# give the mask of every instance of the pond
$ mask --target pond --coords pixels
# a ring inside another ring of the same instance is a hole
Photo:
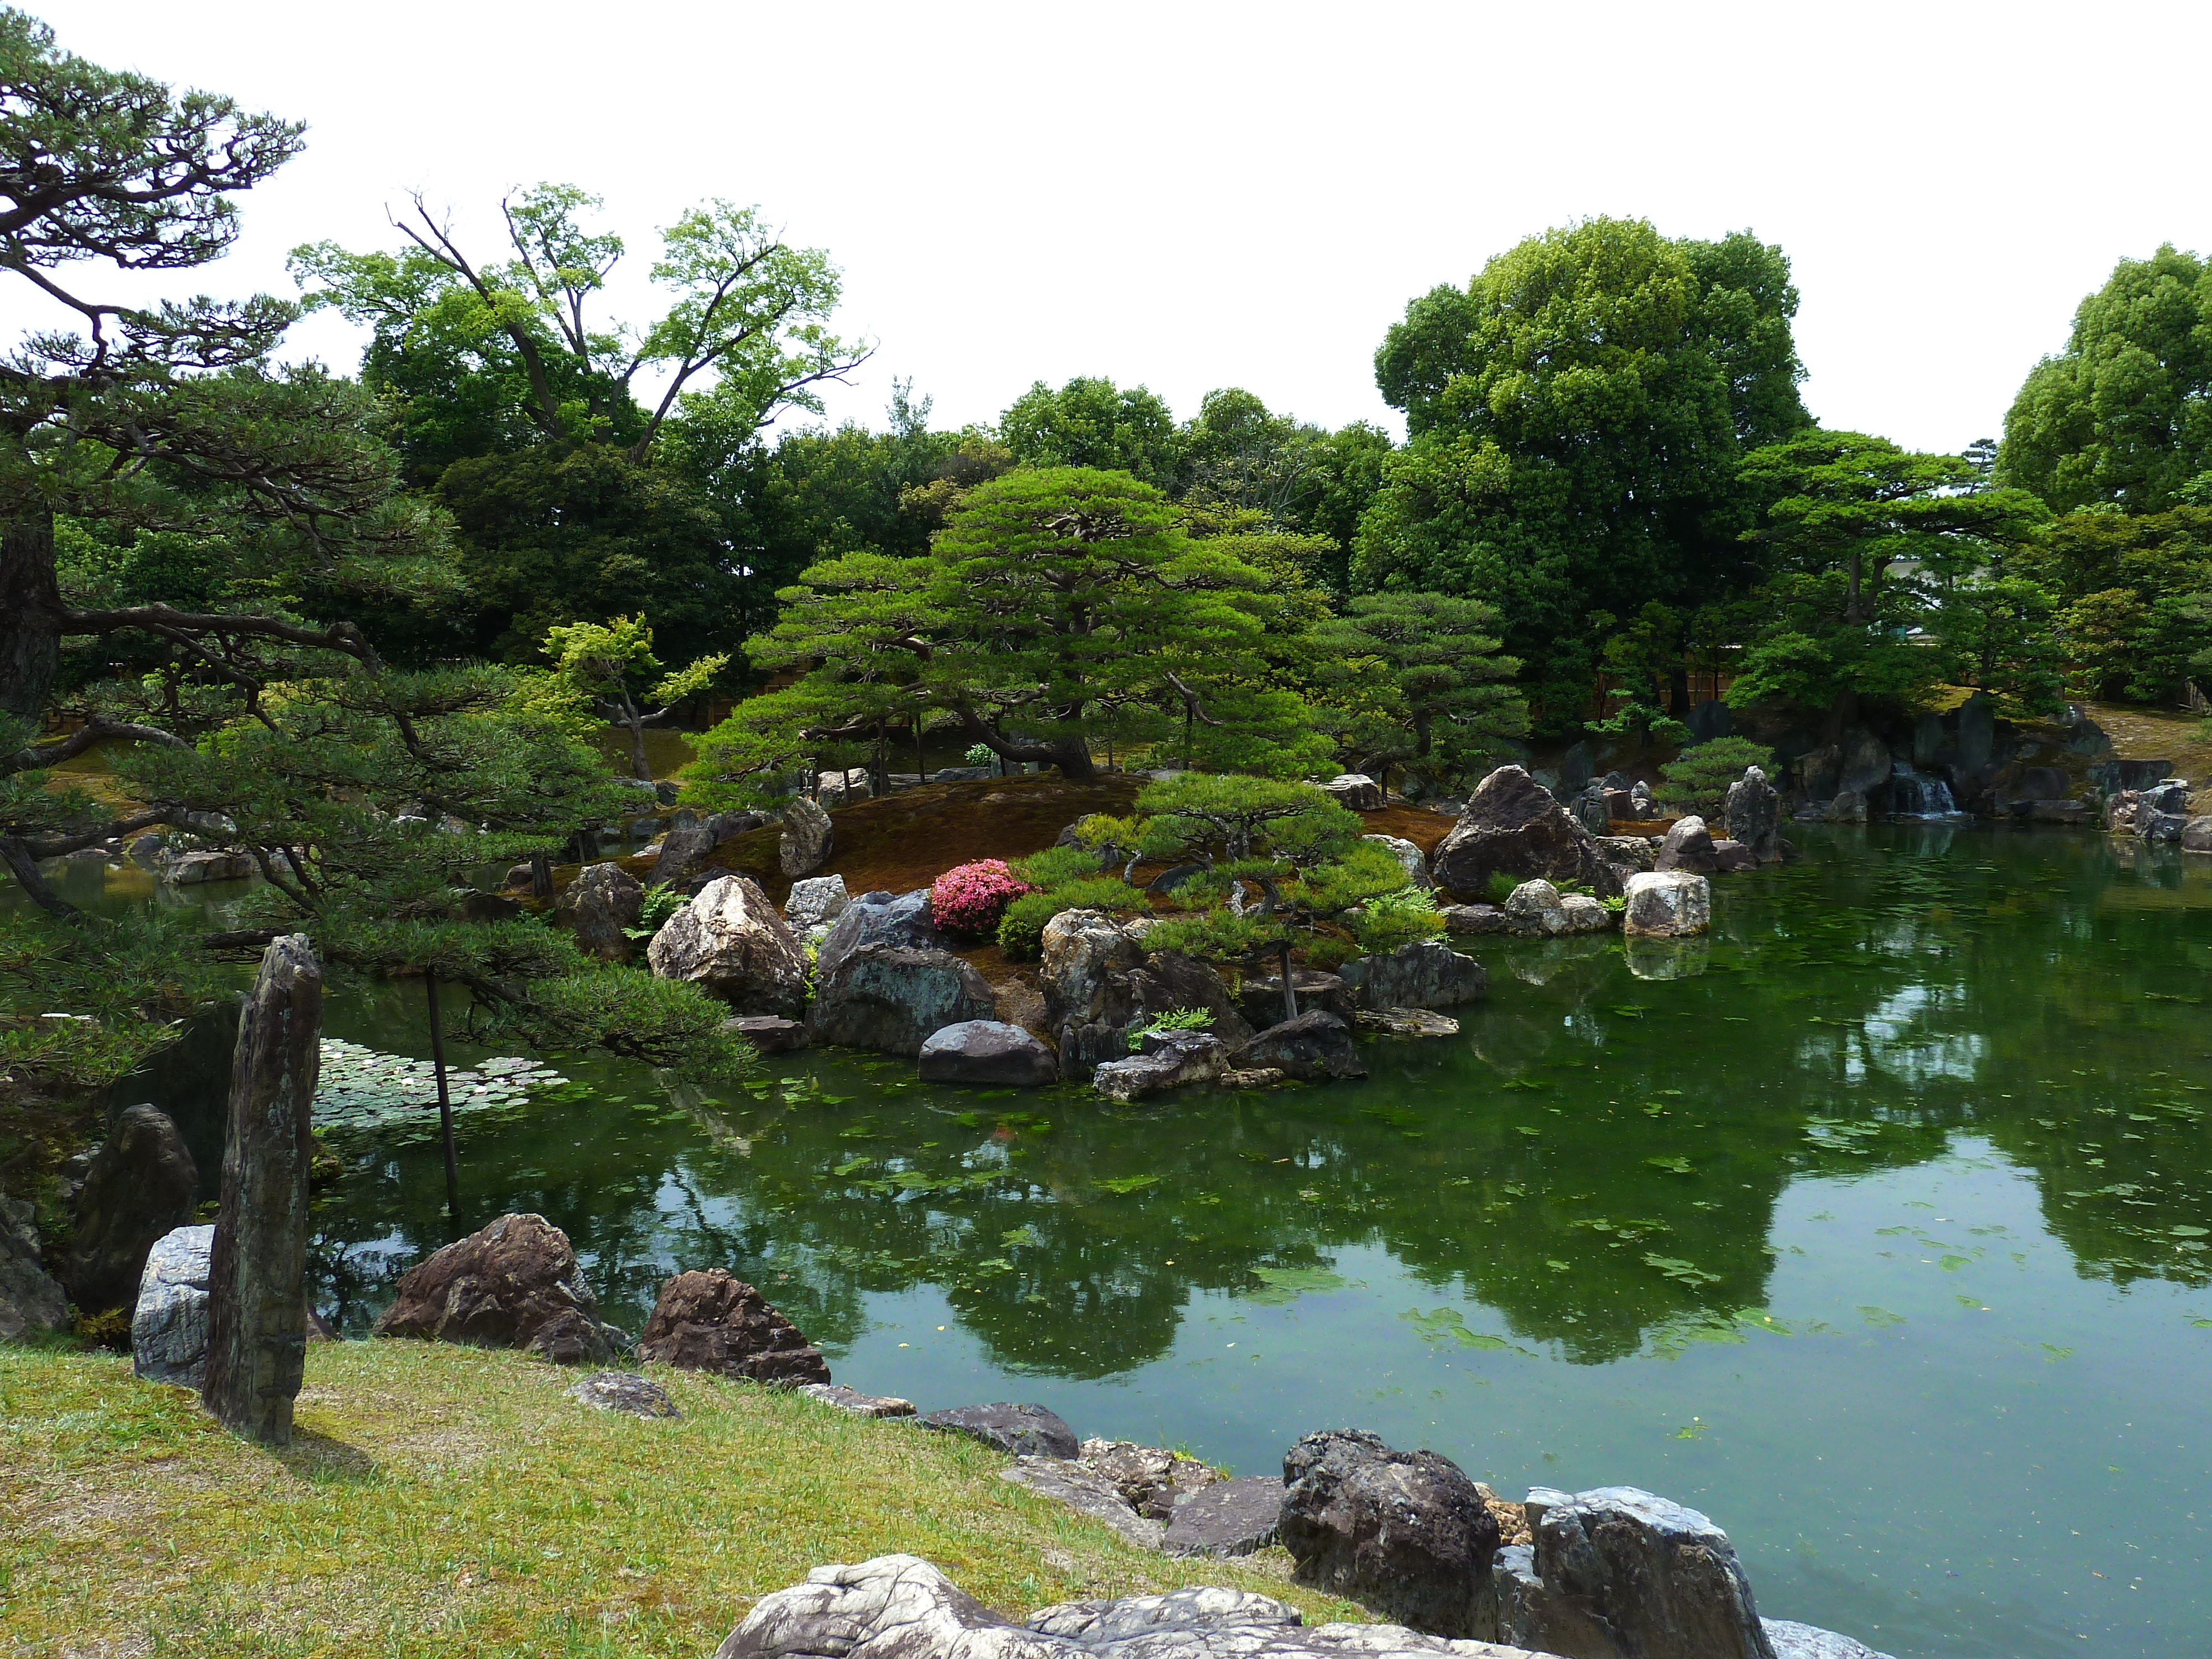
[[[507,1210],[541,1210],[574,1239],[612,1320],[635,1331],[669,1271],[719,1265],[758,1284],[822,1346],[840,1381],[933,1407],[1005,1398],[1041,1401],[1088,1433],[1182,1446],[1243,1474],[1272,1470],[1297,1435],[1348,1425],[1444,1452],[1498,1489],[1638,1484],[1706,1510],[1737,1540],[1765,1613],[1846,1630],[1901,1659],[2212,1650],[2205,1380],[2212,1367],[2211,861],[2060,830],[1800,826],[1803,862],[1717,882],[1711,947],[1640,978],[1614,939],[1481,942],[1492,991],[1455,1040],[1370,1045],[1368,1082],[1108,1108],[1085,1090],[984,1094],[919,1085],[909,1063],[831,1053],[771,1058],[759,1086],[679,1107],[637,1067],[550,1056],[560,1079],[463,1115],[460,1161],[471,1225]],[[349,1333],[364,1332],[404,1268],[447,1237],[434,1112],[326,1133],[347,1171],[315,1211],[318,1297]],[[427,1054],[419,987],[348,991],[333,1000],[329,1035],[390,1054]]]

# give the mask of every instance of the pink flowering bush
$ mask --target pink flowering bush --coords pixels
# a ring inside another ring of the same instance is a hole
[[[960,866],[941,874],[932,885],[929,902],[932,916],[939,927],[957,933],[979,936],[994,933],[1006,908],[1017,898],[1034,890],[1014,876],[1002,860],[982,860]]]

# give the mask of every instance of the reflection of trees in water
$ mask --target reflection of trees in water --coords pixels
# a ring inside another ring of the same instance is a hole
[[[1635,978],[1614,939],[1485,942],[1493,991],[1456,1042],[1369,1047],[1370,1083],[1234,1097],[1202,1092],[1145,1111],[1111,1109],[1080,1090],[995,1098],[873,1086],[844,1106],[742,1103],[651,1134],[605,1107],[492,1134],[463,1158],[473,1209],[541,1208],[586,1251],[609,1307],[640,1317],[671,1267],[724,1266],[757,1283],[833,1350],[858,1338],[868,1295],[934,1285],[1001,1369],[1091,1378],[1137,1367],[1170,1351],[1192,1290],[1253,1292],[1267,1271],[1326,1267],[1340,1248],[1381,1243],[1442,1299],[1480,1300],[1517,1337],[1594,1364],[1765,1302],[1775,1200],[1797,1175],[1858,1175],[1935,1158],[1954,1130],[1980,1133],[2036,1173],[2053,1228],[2091,1271],[2122,1279],[2152,1273],[2200,1282],[2207,1154],[2194,1084],[2212,1035],[2195,996],[2212,948],[2196,897],[2212,890],[2168,858],[2138,879],[2095,836],[1966,834],[1933,826],[1853,832],[1848,854],[1819,844],[1800,866],[1717,882],[1717,926],[1702,974],[1667,981]],[[328,1284],[357,1309],[380,1306],[398,1273],[445,1238],[433,1148],[354,1170],[325,1229],[357,1245]]]

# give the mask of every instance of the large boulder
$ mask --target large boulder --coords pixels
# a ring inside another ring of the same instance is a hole
[[[786,877],[799,878],[812,875],[826,863],[833,850],[834,835],[829,813],[818,804],[802,796],[791,800],[782,813],[783,830],[778,845],[780,867]]]
[[[991,1404],[948,1408],[920,1417],[921,1425],[976,1439],[1015,1456],[1036,1456],[1073,1460],[1079,1453],[1079,1441],[1064,1419],[1040,1405],[998,1402]]]
[[[1048,1043],[1022,1027],[991,1019],[973,1019],[944,1027],[930,1034],[920,1050],[919,1076],[925,1082],[994,1087],[1031,1087],[1049,1084],[1058,1078],[1058,1059]]]
[[[210,849],[193,849],[173,853],[164,858],[160,866],[160,878],[171,885],[202,884],[207,883],[251,878],[257,867],[251,854],[245,852]]]
[[[182,1226],[158,1239],[148,1254],[131,1325],[133,1374],[141,1379],[198,1389],[202,1383],[208,1338],[208,1312],[214,1225]]]
[[[641,1359],[778,1386],[830,1382],[831,1374],[819,1351],[754,1287],[717,1268],[682,1273],[665,1282],[635,1350]]]
[[[823,1654],[851,1655],[854,1659],[1304,1659],[1304,1655],[1343,1659],[1528,1659],[1516,1651],[1480,1643],[1453,1644],[1393,1626],[1337,1624],[1306,1628],[1297,1609],[1256,1593],[1198,1587],[1116,1600],[1082,1601],[1040,1609],[1020,1626],[1005,1619],[952,1584],[938,1569],[916,1556],[891,1554],[854,1565],[816,1567],[805,1583],[762,1597],[717,1650],[713,1659],[810,1659]]]
[[[1508,765],[1489,774],[1468,799],[1455,826],[1433,852],[1430,866],[1438,886],[1465,896],[1480,897],[1486,892],[1492,873],[1501,871],[1522,879],[1535,878],[1588,884],[1601,896],[1618,891],[1618,879],[1589,830],[1519,765]]]
[[[848,908],[850,900],[842,875],[832,875],[800,879],[793,884],[783,906],[783,917],[794,933],[802,933],[811,927],[834,922]]]
[[[1491,1566],[1500,1544],[1499,1526],[1476,1484],[1455,1463],[1433,1452],[1400,1453],[1371,1433],[1341,1430],[1306,1436],[1285,1454],[1279,1536],[1294,1559],[1293,1581],[1357,1600],[1415,1629],[1452,1638],[1486,1639],[1497,1634],[1497,1601]]]
[[[1625,867],[1628,872],[1650,870],[1654,866],[1655,851],[1650,837],[1634,836],[1597,837],[1601,854],[1620,872]]]
[[[626,931],[637,924],[642,903],[643,887],[617,864],[606,862],[586,866],[555,900],[556,918],[574,929],[578,947],[587,954],[609,961],[629,962],[635,947]]]
[[[898,896],[884,890],[872,891],[849,901],[834,921],[817,952],[817,979],[830,975],[847,955],[864,944],[925,949],[943,949],[947,941],[933,922],[926,887]]]
[[[1425,856],[1414,842],[1400,837],[1377,834],[1363,836],[1363,840],[1382,845],[1389,851],[1405,872],[1409,882],[1425,890],[1433,887],[1434,883]]]
[[[374,1326],[374,1335],[443,1340],[493,1348],[581,1350],[576,1358],[604,1362],[612,1352],[568,1235],[536,1213],[509,1213],[427,1257],[401,1278],[395,1299]]]
[[[1212,969],[1178,951],[1145,952],[1140,924],[1120,925],[1102,911],[1072,909],[1053,918],[1043,929],[1039,976],[1044,1006],[1043,1026],[1054,1036],[1063,1079],[1086,1080],[1096,1066],[1127,1058],[1127,1037],[1164,1014],[1181,1008],[1207,1012],[1213,1032],[1232,1048],[1252,1034],[1247,1015]]]
[[[1079,1449],[1080,1464],[1087,1470],[1109,1482],[1137,1514],[1151,1519],[1166,1522],[1189,1496],[1219,1483],[1225,1478],[1210,1466],[1180,1451],[1094,1437],[1083,1441]],[[1270,1482],[1279,1504],[1280,1482]]]
[[[716,878],[669,918],[650,943],[647,957],[656,976],[696,982],[742,1013],[799,1017],[805,1012],[806,963],[802,950],[780,913],[750,878],[732,875]]]
[[[1532,1493],[1525,1511],[1534,1539],[1531,1547],[1504,1553],[1498,1586],[1499,1633],[1504,1640],[1573,1659],[1612,1659],[1624,1654],[1644,1659],[1776,1659],[1775,1650],[1761,1626],[1748,1583],[1726,1534],[1702,1514],[1632,1487],[1607,1487],[1571,1495],[1540,1489]]]
[[[2212,815],[2194,817],[2186,822],[2181,838],[2182,849],[2185,852],[2200,853],[2212,853]]]
[[[1717,870],[1714,840],[1703,817],[1692,814],[1678,819],[1664,837],[1655,859],[1654,870],[1661,872],[1685,871],[1706,876]]]
[[[850,805],[872,798],[872,781],[869,769],[864,766],[817,774],[816,784],[817,799],[825,808]]]
[[[1359,1006],[1366,1009],[1449,1007],[1483,998],[1487,986],[1483,965],[1436,940],[1413,941],[1389,953],[1370,956],[1345,963],[1338,973],[1354,990]]]
[[[1237,1067],[1247,1070],[1273,1069],[1302,1080],[1358,1079],[1367,1075],[1353,1044],[1349,1024],[1335,1014],[1316,1009],[1261,1031],[1235,1055]]]
[[[134,1306],[149,1250],[157,1240],[195,1219],[200,1178],[194,1159],[169,1115],[149,1104],[137,1104],[123,1110],[88,1168],[75,1206],[76,1227],[59,1277],[79,1309],[90,1312]]]
[[[1569,803],[1568,810],[1593,836],[1602,838],[1609,833],[1611,819],[1615,816],[1612,794],[1601,781],[1594,780],[1584,785]],[[1627,800],[1626,792],[1619,792],[1623,805]]]
[[[1685,872],[1655,872],[1638,874],[1628,879],[1622,926],[1624,933],[1632,937],[1677,938],[1705,933],[1711,925],[1710,884],[1705,876]]]
[[[810,1047],[811,1034],[805,1023],[778,1015],[738,1015],[723,1022],[720,1029],[726,1033],[744,1039],[760,1053],[769,1054],[793,1052]]]
[[[1201,1031],[1174,1030],[1143,1032],[1139,1053],[1096,1066],[1091,1080],[1095,1090],[1122,1103],[1172,1088],[1214,1080],[1227,1068],[1227,1048],[1219,1037]]]
[[[15,1341],[63,1328],[68,1322],[68,1297],[61,1285],[44,1270],[40,1242],[34,1224],[34,1208],[30,1203],[0,1195],[0,1341]]]
[[[870,945],[846,953],[829,974],[819,973],[811,1022],[820,1042],[917,1057],[929,1036],[948,1026],[993,1018],[997,1005],[990,987],[975,968],[948,951]]]
[[[1344,774],[1316,786],[1340,805],[1356,811],[1369,811],[1382,810],[1385,804],[1384,793],[1381,785],[1365,774]]]
[[[1352,1024],[1358,1003],[1352,987],[1343,977],[1322,970],[1294,966],[1291,981],[1301,1014],[1319,1011],[1333,1014],[1348,1027]],[[1245,977],[1237,994],[1237,1006],[1249,1032],[1279,1025],[1286,1016],[1280,975]]]
[[[1725,799],[1723,820],[1728,837],[1746,846],[1759,863],[1780,862],[1780,796],[1760,768],[1748,767],[1742,778],[1730,786]]]
[[[716,824],[712,821],[680,823],[668,830],[661,842],[659,854],[647,878],[647,884],[675,884],[685,882],[702,866],[717,843]]]
[[[1502,908],[1512,931],[1536,936],[1557,936],[1568,931],[1569,921],[1559,889],[1550,882],[1538,878],[1516,885]]]
[[[2114,796],[2106,804],[2104,823],[2108,834],[2131,836],[2149,842],[2184,842],[2189,820],[2183,813],[2161,810],[2152,792],[2125,790]]]

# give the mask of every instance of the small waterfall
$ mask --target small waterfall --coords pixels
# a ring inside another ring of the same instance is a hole
[[[1918,771],[1904,761],[1894,762],[1889,787],[1889,814],[1894,817],[1934,819],[1960,816],[1947,781],[1939,776]]]

